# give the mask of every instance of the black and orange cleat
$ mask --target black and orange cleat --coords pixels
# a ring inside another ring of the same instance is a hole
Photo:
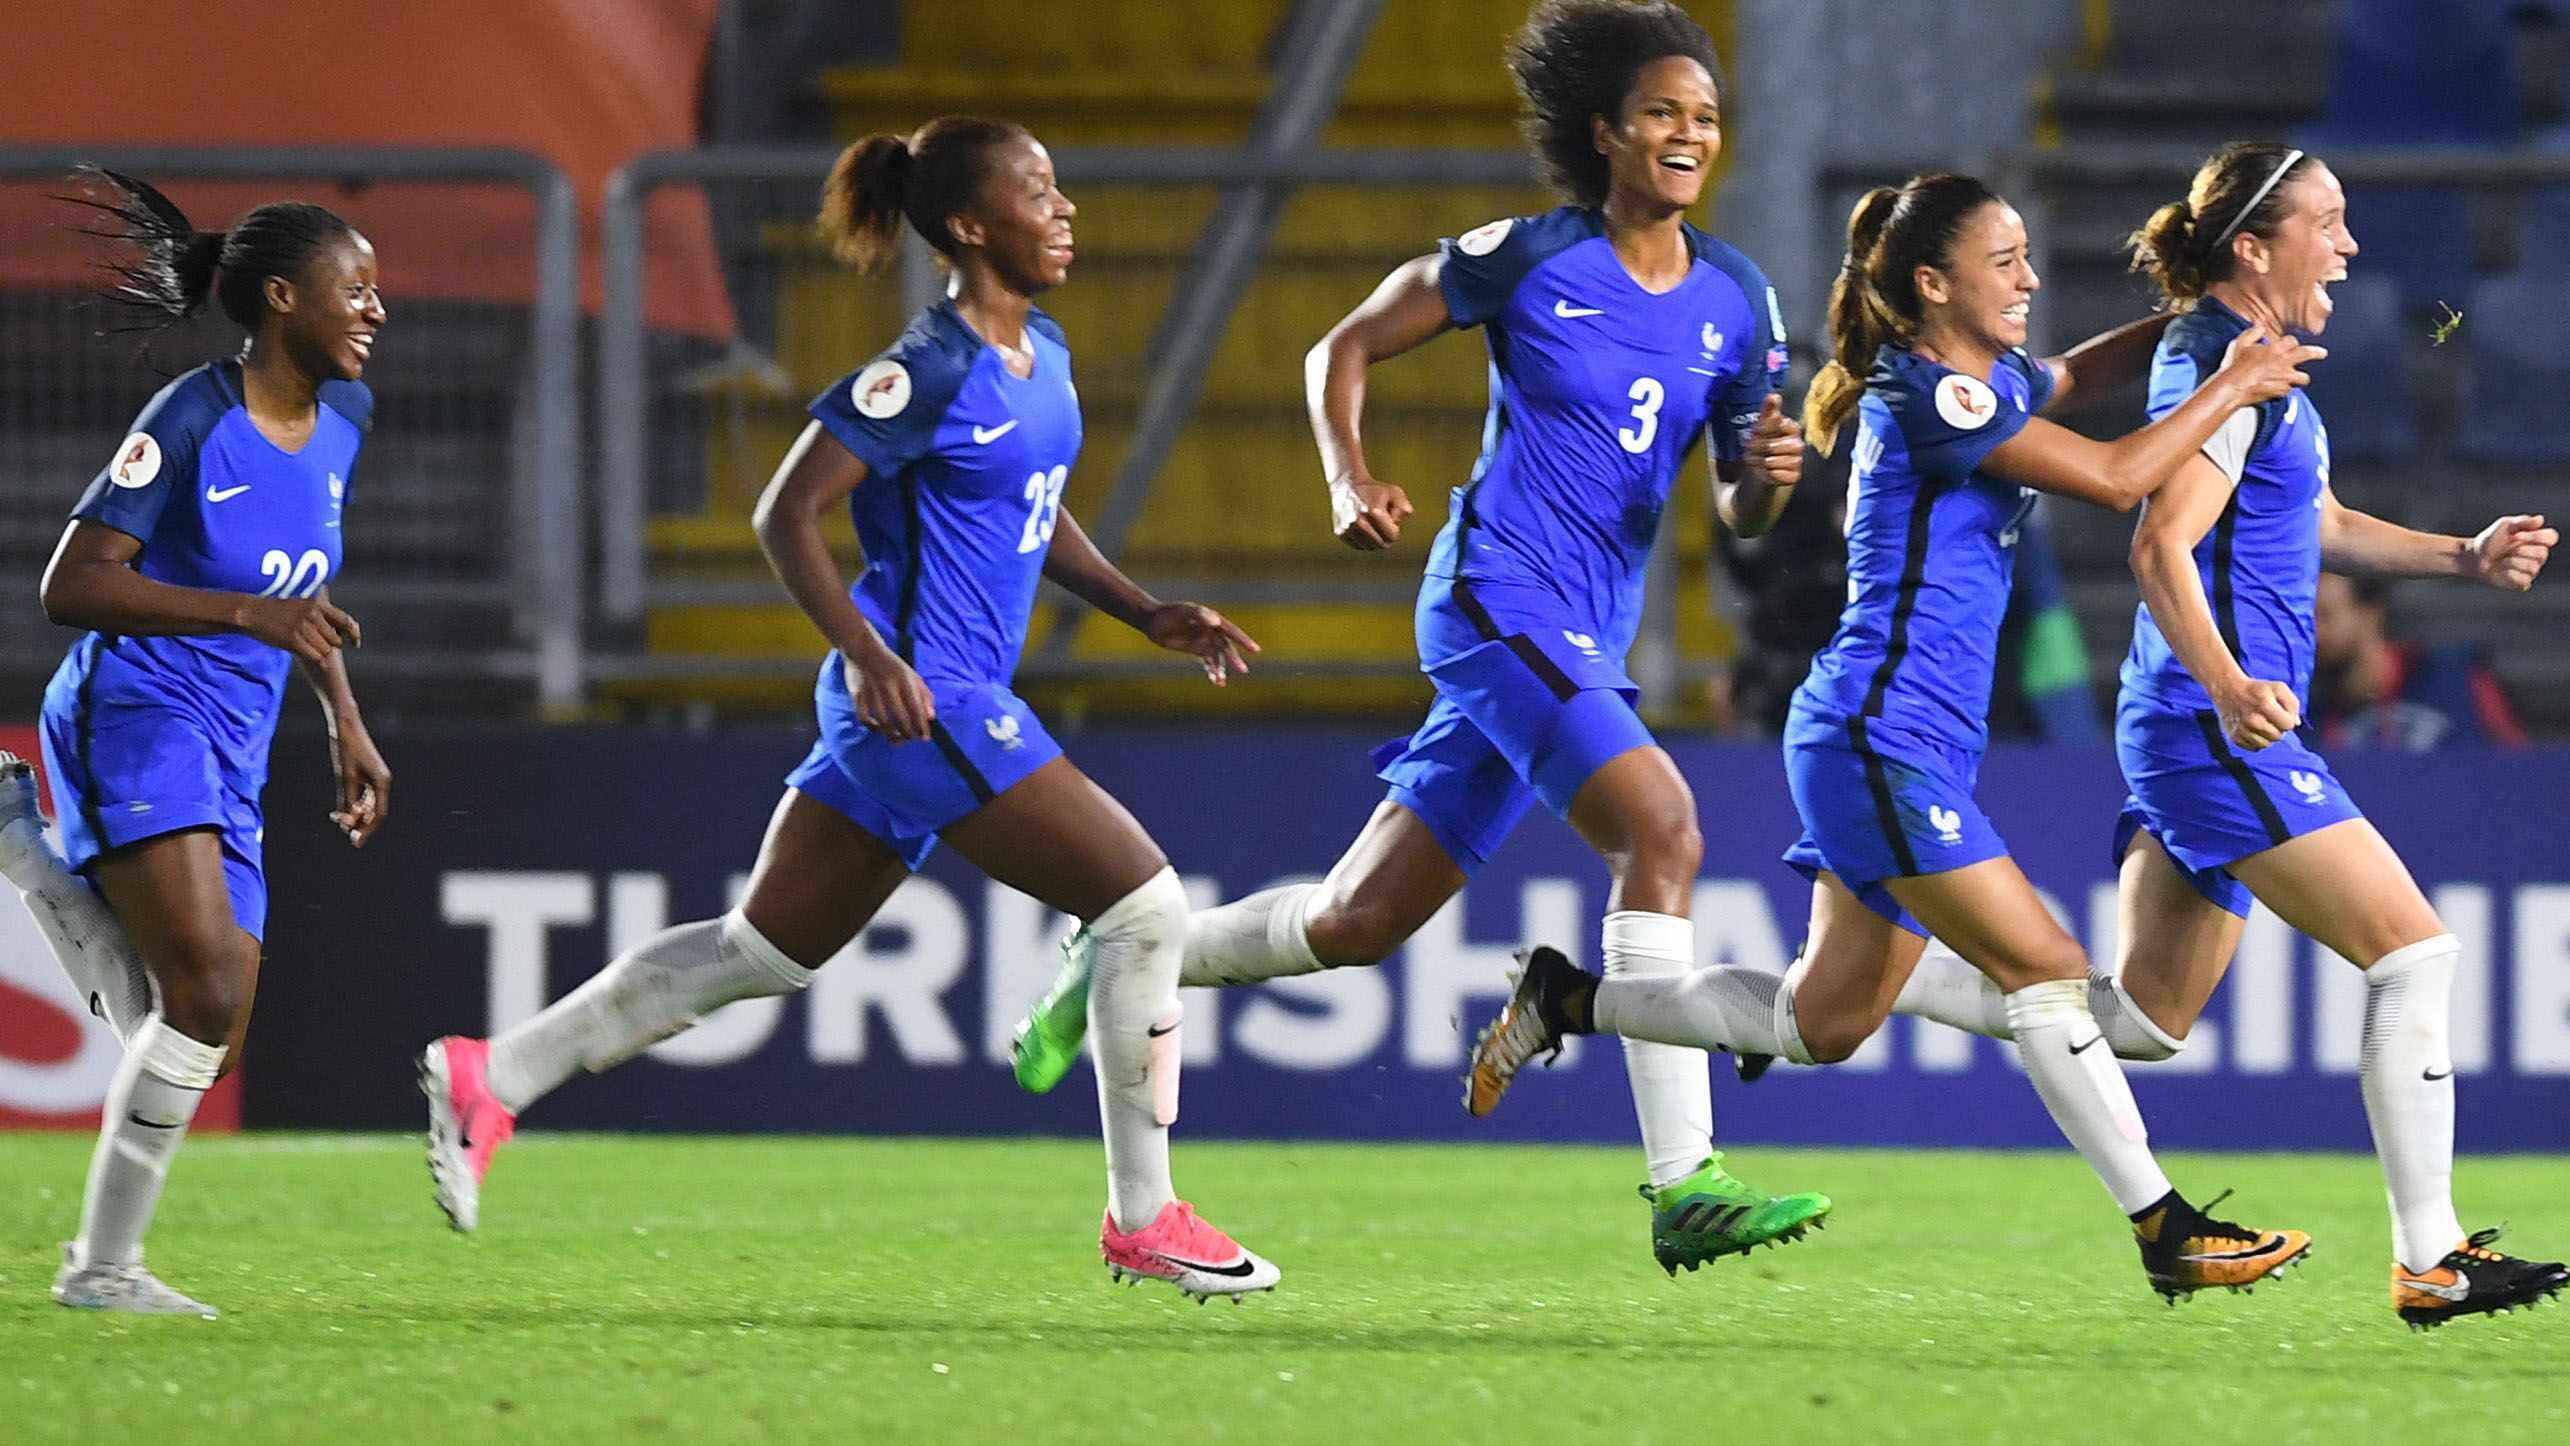
[[[2212,1217],[2174,1191],[2134,1220],[2133,1227],[2151,1287],[2172,1305],[2201,1289],[2222,1288],[2246,1292],[2302,1260],[2310,1252],[2310,1235],[2299,1230],[2257,1230]],[[2207,1206],[2218,1206],[2231,1192],[2225,1191]]]
[[[1566,1035],[1585,1031],[1585,1024],[1575,1024],[1571,1012],[1575,1004],[1584,1020],[1587,1000],[1598,980],[1574,964],[1557,948],[1538,946],[1518,953],[1519,968],[1513,980],[1511,996],[1497,1018],[1476,1039],[1466,1080],[1465,1108],[1476,1117],[1488,1115],[1497,1105],[1518,1071],[1540,1056],[1546,1065],[1561,1053]]]
[[[2391,1277],[2391,1300],[2402,1320],[2414,1330],[2425,1331],[2466,1315],[2511,1312],[2519,1307],[2532,1308],[2570,1285],[2570,1265],[2518,1259],[2490,1248],[2502,1232],[2494,1228],[2475,1232],[2428,1271],[2412,1273],[2395,1261]]]

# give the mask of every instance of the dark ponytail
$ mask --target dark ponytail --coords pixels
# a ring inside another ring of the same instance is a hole
[[[2231,278],[2238,266],[2235,238],[2247,234],[2272,242],[2290,211],[2285,195],[2287,184],[2317,163],[2317,158],[2277,142],[2242,142],[2224,146],[2199,166],[2184,200],[2163,205],[2127,240],[2132,270],[2147,277],[2175,310],[2187,310],[2215,283]]]
[[[137,254],[111,269],[118,280],[106,297],[138,318],[124,330],[160,328],[200,312],[211,296],[231,321],[254,331],[266,314],[265,281],[272,276],[299,281],[318,253],[357,234],[348,223],[324,207],[297,201],[270,203],[245,214],[229,231],[198,231],[176,205],[150,184],[100,167],[82,167],[78,176],[107,192],[106,200],[83,195],[69,198],[103,215],[109,223],[87,233],[127,244]]]
[[[1804,431],[1825,456],[1833,449],[1837,434],[1860,400],[1877,354],[1884,345],[1914,340],[1923,314],[1915,274],[1920,266],[1945,266],[1966,218],[1999,198],[1977,179],[1957,174],[1917,175],[1899,187],[1877,187],[1864,195],[1851,213],[1841,271],[1829,294],[1828,327],[1832,358],[1813,379],[1804,404]]]
[[[836,160],[822,190],[817,228],[837,258],[864,271],[884,265],[899,253],[899,228],[905,220],[942,256],[952,259],[959,247],[947,222],[954,213],[970,209],[989,171],[989,153],[999,145],[1026,137],[1027,131],[1011,123],[974,117],[949,116],[930,121],[906,138],[887,134],[868,135],[847,147]]]

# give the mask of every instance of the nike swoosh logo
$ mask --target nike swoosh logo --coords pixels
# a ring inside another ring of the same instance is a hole
[[[2284,1247],[2282,1239],[2271,1242],[2251,1245],[2235,1251],[2192,1253],[2180,1255],[2182,1260],[2197,1262],[2220,1262],[2253,1260],[2276,1252]]]
[[[1191,1261],[1162,1252],[1154,1252],[1163,1261],[1188,1271],[1225,1277],[1244,1278],[1254,1274],[1254,1263],[1246,1256],[1229,1266],[1218,1266]]]
[[[2445,1285],[2414,1278],[2404,1278],[2401,1283],[2405,1288],[2449,1301],[2460,1302],[2467,1298],[2471,1285],[2469,1278],[2462,1271],[2457,1271],[2455,1284]]]
[[[2102,1032],[2087,1041],[2071,1046],[2069,1052],[2075,1056],[2081,1054],[2101,1041],[2103,1037]]]
[[[1180,1026],[1180,1022],[1174,1022],[1164,1027],[1152,1026],[1147,1028],[1146,1032],[1148,1037],[1156,1039],[1174,1033]]]
[[[987,444],[1008,433],[1019,425],[1018,419],[1011,420],[995,428],[986,429],[977,425],[972,428],[973,440],[978,444]]]
[[[158,1122],[144,1118],[137,1112],[129,1111],[128,1119],[130,1123],[157,1130],[172,1130],[180,1127],[177,1122]]]
[[[2422,1079],[2427,1082],[2439,1082],[2451,1078],[2453,1071],[2450,1066],[2441,1073],[2431,1069],[2422,1071]]]
[[[1557,300],[1554,312],[1556,316],[1567,319],[1574,319],[1602,315],[1602,309],[1573,307],[1567,299]]]
[[[204,495],[209,502],[222,502],[250,490],[250,484],[239,484],[229,488],[219,488],[209,487]]]

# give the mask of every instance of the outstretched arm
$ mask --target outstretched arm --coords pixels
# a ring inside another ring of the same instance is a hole
[[[1391,548],[1413,507],[1400,487],[1376,481],[1366,466],[1360,434],[1368,366],[1407,351],[1446,331],[1453,323],[1440,284],[1441,257],[1427,254],[1396,267],[1364,302],[1344,317],[1306,354],[1305,367],[1308,412],[1321,455],[1331,500],[1333,530],[1345,544],[1360,551]]]
[[[1222,687],[1231,673],[1247,673],[1246,653],[1261,651],[1248,634],[1212,608],[1194,602],[1160,602],[1102,555],[1074,517],[1066,511],[1059,514],[1043,567],[1045,577],[1103,613],[1144,634],[1160,646],[1197,657],[1211,681]]]
[[[2163,311],[2087,339],[2064,354],[2043,359],[2054,378],[2054,390],[2042,410],[2051,413],[2091,404],[2123,385],[2147,375],[2157,343],[2175,316]]]
[[[2428,533],[2410,529],[2340,504],[2332,489],[2324,489],[2319,530],[2323,568],[2349,576],[2450,577],[2479,581],[2504,590],[2528,590],[2545,565],[2560,536],[2540,515],[2502,516],[2472,538]]]

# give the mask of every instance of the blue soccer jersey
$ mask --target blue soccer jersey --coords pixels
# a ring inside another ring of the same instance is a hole
[[[198,368],[174,380],[148,403],[114,456],[83,494],[73,514],[132,536],[143,544],[134,566],[155,581],[191,588],[289,598],[312,597],[335,576],[342,558],[341,514],[373,404],[362,383],[323,383],[313,434],[298,451],[283,451],[256,427],[243,404],[239,363],[228,360]],[[227,758],[261,772],[291,660],[288,654],[244,634],[144,637],[92,635],[71,649],[64,682],[95,700],[148,701],[185,711],[200,721]]]
[[[1541,593],[1578,652],[1622,661],[1639,626],[1645,565],[1670,487],[1708,423],[1716,456],[1737,459],[1764,397],[1780,388],[1785,361],[1780,309],[1760,268],[1732,247],[1689,227],[1685,233],[1694,263],[1678,285],[1660,294],[1644,290],[1619,261],[1596,210],[1568,206],[1540,215],[1497,221],[1441,245],[1440,283],[1455,325],[1483,329],[1489,347],[1491,400],[1482,451],[1431,551],[1421,626],[1423,665],[1433,668],[1493,635],[1473,625],[1471,591],[1476,586]],[[1457,609],[1431,607],[1452,590]]]
[[[218,832],[235,922],[255,937],[263,932],[266,906],[259,797],[291,657],[247,635],[133,636],[92,632],[76,642],[46,688],[41,738],[70,864],[83,870],[102,852],[182,829],[210,828]],[[174,586],[275,598],[311,598],[334,577],[342,560],[342,510],[373,405],[362,383],[323,383],[313,433],[297,451],[284,451],[256,427],[243,404],[239,364],[228,360],[190,371],[155,395],[75,508],[75,516],[132,536],[142,544],[133,565],[145,576]]]
[[[1797,724],[1833,727],[1855,719],[1874,720],[1949,748],[1976,754],[1986,746],[1988,709],[1998,637],[2008,600],[2014,544],[2036,493],[1979,469],[1990,452],[2020,431],[2052,395],[2050,368],[2019,349],[2000,356],[1988,383],[1888,345],[1880,353],[1859,406],[1847,516],[1849,597],[1831,643],[1816,657],[1793,707]]]
[[[2283,682],[2307,699],[2314,654],[2313,617],[2320,562],[2319,516],[2330,472],[2329,435],[2310,397],[2298,390],[2238,414],[2206,451],[2226,455],[2238,485],[2214,526],[2195,548],[2194,556],[2221,638],[2241,667],[2253,678]],[[2210,298],[2167,328],[2154,359],[2148,402],[2151,417],[2166,416],[2220,369],[2228,347],[2249,323]],[[2146,604],[2137,608],[2133,642],[2121,674],[2122,689],[2135,700],[2156,708],[2187,712],[2212,708],[2211,700],[2169,646]]]
[[[950,301],[924,311],[893,347],[815,399],[809,411],[872,474],[851,494],[851,510],[867,567],[850,594],[870,622],[926,680],[1005,681],[1014,673],[1069,473],[1082,443],[1081,416],[1065,338],[1051,318],[1030,309],[1025,333],[1036,355],[1031,376],[1016,377],[958,314]]]

